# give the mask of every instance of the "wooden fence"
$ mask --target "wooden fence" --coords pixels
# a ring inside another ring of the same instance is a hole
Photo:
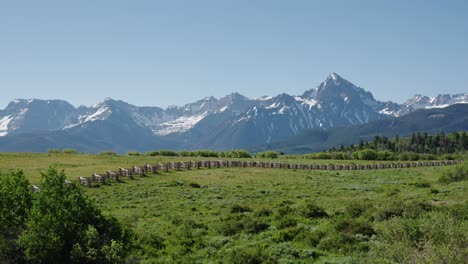
[[[460,164],[462,160],[430,161],[398,163],[386,163],[364,164],[300,164],[279,162],[245,161],[212,160],[210,161],[196,161],[176,162],[160,163],[152,165],[148,164],[141,166],[134,166],[127,168],[120,167],[115,171],[108,171],[105,173],[94,173],[89,177],[80,176],[77,181],[82,185],[91,187],[91,183],[104,183],[107,179],[112,180],[119,180],[121,177],[132,178],[136,176],[143,176],[149,173],[156,174],[163,172],[198,169],[227,168],[231,167],[252,168],[286,169],[305,170],[369,170],[386,169],[407,168],[418,167],[441,166]]]

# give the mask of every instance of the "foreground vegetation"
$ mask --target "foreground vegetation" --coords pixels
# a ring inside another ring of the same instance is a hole
[[[70,182],[65,182],[65,175],[54,168],[50,168],[43,176],[40,192],[32,192],[28,181],[21,171],[0,174],[0,263],[123,263],[127,254],[132,248],[131,234],[119,224],[114,217],[103,215],[89,199],[84,196],[82,190]]]
[[[132,241],[126,236],[126,248],[118,247],[122,261],[148,263],[360,263],[464,263],[468,256],[468,192],[467,188],[468,166],[466,162],[462,166],[432,167],[360,171],[319,171],[228,168],[170,172],[114,182],[94,188],[76,188],[96,201],[91,203],[106,215],[112,215],[117,219],[120,227],[132,228],[134,235]],[[5,171],[11,168],[23,168],[31,182],[41,183],[37,171],[45,171],[50,163],[65,171],[69,179],[122,166],[169,161],[169,157],[63,154],[1,154],[0,168]],[[123,241],[124,237],[115,237],[116,241]],[[90,258],[87,263],[96,263]],[[173,158],[179,161],[184,157]],[[63,177],[58,175],[51,178]]]

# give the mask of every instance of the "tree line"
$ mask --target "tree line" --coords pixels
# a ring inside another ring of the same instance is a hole
[[[443,132],[433,135],[427,133],[415,132],[410,137],[400,138],[398,135],[393,138],[377,135],[370,141],[361,140],[358,144],[352,144],[348,146],[340,145],[339,147],[335,147],[323,152],[306,155],[306,158],[317,159],[344,159],[367,160],[401,160],[405,161],[445,159],[454,159],[468,150],[468,134],[464,132],[455,132],[447,134]]]

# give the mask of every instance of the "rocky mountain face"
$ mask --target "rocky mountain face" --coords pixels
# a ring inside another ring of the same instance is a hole
[[[442,108],[453,104],[468,103],[468,94],[442,95],[433,98],[417,94],[402,104],[377,101],[371,93],[332,73],[317,88],[306,91],[301,95],[294,96],[283,93],[274,97],[265,96],[253,99],[234,93],[219,99],[208,97],[183,106],[171,106],[165,109],[157,107],[138,107],[125,102],[108,98],[97,104],[89,107],[81,106],[77,108],[63,100],[14,100],[4,110],[0,110],[0,137],[12,138],[19,135],[24,139],[24,134],[47,135],[49,142],[55,142],[56,147],[66,147],[71,144],[67,140],[67,135],[73,136],[75,141],[79,138],[86,138],[86,142],[97,142],[94,147],[99,146],[120,151],[158,149],[164,147],[179,149],[197,149],[201,148],[218,149],[243,148],[285,139],[295,135],[306,129],[325,129],[363,124],[378,120],[405,115],[421,108]],[[90,151],[86,146],[81,146],[81,151]],[[54,141],[54,136],[60,134],[60,140]]]

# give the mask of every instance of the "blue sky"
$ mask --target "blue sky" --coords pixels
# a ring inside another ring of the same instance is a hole
[[[318,85],[330,72],[336,72],[353,83],[373,93],[376,99],[400,102],[417,93],[433,96],[440,93],[453,93],[468,92],[468,1],[294,1],[242,1],[135,1],[103,0],[47,1],[0,0],[0,109],[14,98],[64,99],[75,105],[91,105],[107,97],[123,100],[136,105],[167,106],[172,104],[181,105],[209,96],[221,97],[235,91],[252,98],[264,95],[276,95],[280,93],[299,94]]]

